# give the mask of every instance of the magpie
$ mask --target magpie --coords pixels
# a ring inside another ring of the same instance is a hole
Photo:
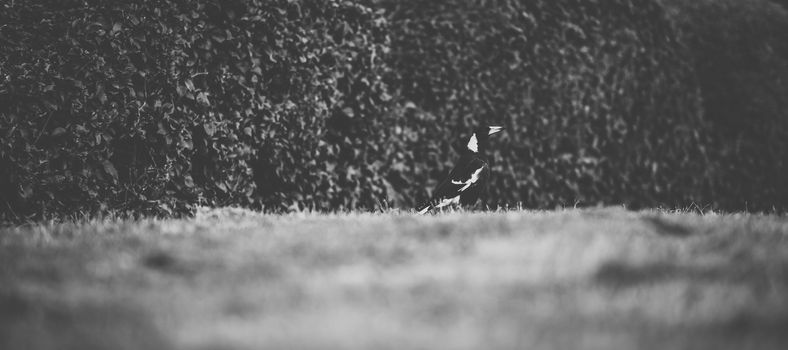
[[[467,141],[460,149],[461,157],[449,174],[434,190],[431,199],[416,207],[416,211],[420,214],[425,214],[431,210],[454,204],[459,204],[465,206],[475,204],[485,188],[490,171],[485,153],[490,136],[499,132],[504,129],[499,126],[483,126],[475,129]]]

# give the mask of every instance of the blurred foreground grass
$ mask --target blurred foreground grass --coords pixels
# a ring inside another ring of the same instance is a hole
[[[788,336],[788,218],[774,216],[673,214],[657,212],[630,212],[611,208],[549,212],[451,213],[422,217],[409,214],[265,215],[231,209],[202,211],[196,218],[182,220],[108,221],[13,228],[0,230],[0,349],[616,349],[714,348],[719,349],[785,349]]]

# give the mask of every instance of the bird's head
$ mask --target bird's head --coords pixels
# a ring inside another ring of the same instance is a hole
[[[501,132],[503,128],[499,126],[483,126],[476,128],[472,134],[469,138],[467,144],[465,145],[465,149],[473,153],[482,153],[486,148],[489,142],[489,137],[497,133]]]

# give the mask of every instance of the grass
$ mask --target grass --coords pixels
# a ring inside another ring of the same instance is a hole
[[[422,217],[404,213],[270,216],[232,209],[202,211],[196,218],[180,220],[96,221],[78,224],[31,225],[0,230],[0,349],[569,349],[699,349],[784,349],[788,339],[788,218],[764,215],[704,215],[650,211],[634,212],[611,208],[546,212],[520,211],[493,213],[456,212]]]

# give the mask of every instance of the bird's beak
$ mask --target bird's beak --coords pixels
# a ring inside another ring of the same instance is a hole
[[[503,127],[497,126],[492,126],[488,127],[489,131],[488,130],[488,135],[492,135],[497,133],[503,130]]]

